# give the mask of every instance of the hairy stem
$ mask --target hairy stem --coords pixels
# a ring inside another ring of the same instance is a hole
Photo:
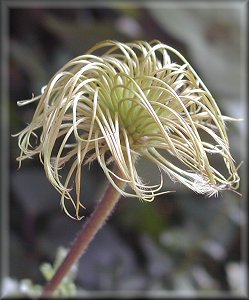
[[[64,260],[60,266],[57,270],[53,277],[45,286],[42,293],[41,297],[50,297],[59,285],[63,279],[69,271],[73,264],[79,259],[90,243],[96,234],[103,225],[112,212],[120,197],[120,193],[110,184],[109,184],[101,200],[97,205],[95,209],[76,237],[67,255]],[[114,182],[122,189],[124,188],[126,183],[122,181],[118,181],[115,177]],[[119,174],[115,173],[119,176],[121,175]]]

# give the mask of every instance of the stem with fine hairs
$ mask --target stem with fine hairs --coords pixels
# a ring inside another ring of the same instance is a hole
[[[84,225],[76,237],[67,255],[60,266],[57,270],[52,279],[47,283],[43,289],[41,297],[51,297],[63,279],[67,274],[74,263],[78,261],[78,260],[86,249],[96,234],[103,225],[112,212],[120,197],[120,193],[109,182],[109,184],[101,200],[97,205],[92,214]],[[118,180],[115,177],[113,180],[120,189],[124,189],[126,184],[124,181]],[[119,171],[117,171],[117,176],[120,176]]]

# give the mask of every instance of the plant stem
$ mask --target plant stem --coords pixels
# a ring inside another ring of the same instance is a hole
[[[45,286],[42,293],[41,297],[50,297],[59,285],[63,279],[69,271],[73,264],[79,259],[90,243],[96,234],[103,225],[113,210],[120,197],[120,193],[109,182],[109,184],[101,200],[97,205],[95,209],[90,217],[84,225],[76,237],[67,255],[64,260],[60,266],[57,270],[53,277]],[[115,178],[114,177],[114,182],[122,189],[125,187],[126,183]],[[120,176],[119,171],[115,173]]]

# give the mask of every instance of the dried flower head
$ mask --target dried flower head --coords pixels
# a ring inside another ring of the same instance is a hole
[[[225,128],[224,119],[230,120],[222,116],[216,103],[208,90],[194,70],[182,55],[174,49],[157,41],[148,42],[140,41],[125,43],[114,41],[103,41],[92,48],[84,55],[74,58],[59,70],[42,90],[41,95],[28,100],[20,101],[18,105],[25,105],[35,101],[39,101],[31,123],[18,134],[21,153],[18,159],[20,161],[38,154],[43,164],[47,176],[51,183],[61,194],[61,203],[67,214],[71,215],[66,206],[66,199],[74,205],[77,219],[79,218],[80,200],[80,189],[82,177],[82,166],[97,160],[111,183],[118,189],[113,180],[116,175],[110,165],[115,164],[122,174],[118,179],[126,182],[134,193],[118,190],[122,195],[131,196],[150,201],[159,194],[163,183],[163,176],[158,185],[146,185],[137,173],[136,164],[139,157],[143,157],[153,162],[173,180],[181,182],[195,192],[211,196],[224,189],[238,189],[239,177],[229,150],[229,144]],[[217,164],[211,163],[216,158],[223,162],[227,175],[222,174],[216,169]],[[66,164],[70,164],[69,170],[64,181],[61,171]],[[71,184],[75,186],[76,200],[71,195]],[[173,56],[179,62],[172,61]]]

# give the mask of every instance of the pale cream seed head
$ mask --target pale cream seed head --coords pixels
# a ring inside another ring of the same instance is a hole
[[[223,117],[214,99],[199,77],[183,56],[174,49],[157,41],[146,42],[138,41],[124,44],[116,41],[103,41],[92,48],[84,55],[77,57],[70,61],[57,72],[43,89],[41,95],[29,100],[20,101],[18,105],[25,105],[35,101],[39,101],[31,123],[18,134],[20,151],[19,161],[39,155],[48,178],[53,185],[61,194],[61,203],[67,214],[71,216],[71,212],[67,208],[66,201],[70,200],[76,211],[76,219],[80,218],[79,211],[82,206],[80,202],[80,192],[83,165],[88,164],[97,159],[107,177],[122,195],[139,198],[151,202],[154,197],[162,193],[163,175],[158,185],[145,185],[137,172],[136,163],[139,158],[143,157],[152,161],[173,180],[181,183],[198,193],[212,195],[223,189],[237,189],[239,185],[239,177],[231,155]],[[119,189],[113,180],[112,163],[122,172],[122,179],[130,186],[133,194]],[[214,157],[223,162],[227,175],[222,174],[211,161]],[[70,165],[65,179],[61,176],[61,172],[65,165]],[[32,145],[32,135],[37,135],[38,144]],[[71,195],[72,186],[76,188],[76,201]]]

